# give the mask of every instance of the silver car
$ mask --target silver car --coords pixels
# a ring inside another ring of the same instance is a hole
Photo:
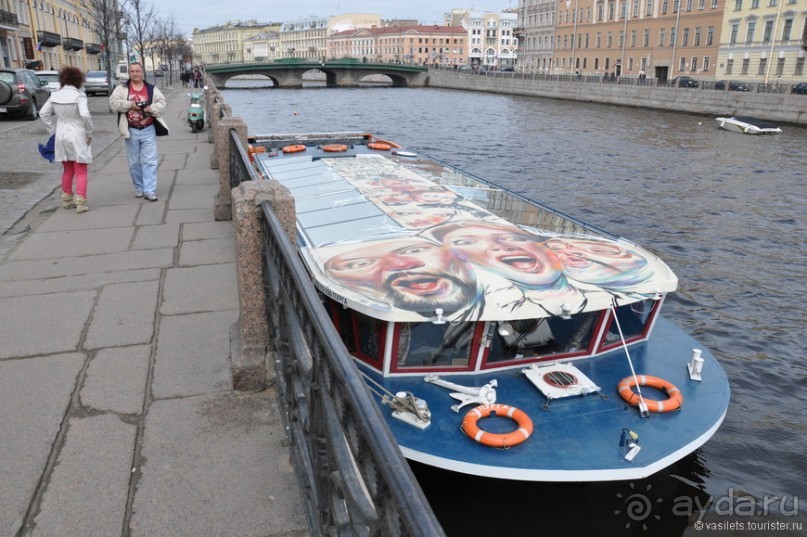
[[[86,75],[84,90],[87,95],[93,95],[99,93],[109,94],[109,80],[105,71],[89,71]]]
[[[50,91],[55,91],[61,88],[61,84],[59,82],[59,71],[52,70],[54,71],[35,71],[36,76],[41,80],[47,82],[47,86]]]

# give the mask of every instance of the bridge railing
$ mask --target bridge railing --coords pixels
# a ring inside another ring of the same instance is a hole
[[[444,533],[374,401],[329,317],[286,229],[278,216],[278,210],[288,219],[288,210],[277,209],[277,200],[261,202],[263,235],[262,267],[250,267],[263,273],[270,359],[274,362],[280,412],[289,441],[292,458],[304,500],[311,535],[390,536],[440,537]],[[234,202],[242,190],[273,188],[288,197],[287,191],[274,182],[260,180],[238,133],[233,128],[229,133],[229,175]],[[233,214],[240,213],[234,205]],[[251,269],[239,266],[239,271]]]

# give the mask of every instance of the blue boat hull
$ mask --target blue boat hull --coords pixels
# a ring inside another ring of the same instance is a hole
[[[646,418],[640,417],[638,409],[625,403],[617,392],[617,384],[631,373],[623,348],[602,355],[573,362],[575,366],[602,388],[602,396],[595,394],[553,400],[548,411],[544,409],[546,399],[525,377],[520,368],[501,370],[488,375],[440,375],[445,379],[465,386],[481,386],[493,379],[497,379],[497,402],[516,407],[527,413],[534,423],[534,434],[523,443],[503,450],[480,445],[459,429],[463,416],[473,407],[468,405],[455,414],[449,407],[456,402],[449,395],[449,390],[423,381],[423,376],[383,378],[361,364],[361,369],[392,392],[409,391],[427,402],[432,414],[431,425],[423,431],[393,417],[389,407],[382,405],[382,412],[407,459],[457,472],[503,479],[534,481],[606,481],[644,478],[687,456],[706,442],[719,427],[726,413],[730,396],[729,382],[717,360],[686,333],[665,319],[659,317],[650,340],[628,347],[637,373],[660,377],[674,384],[684,396],[681,410],[665,413],[652,413]],[[695,348],[701,349],[704,361],[702,382],[690,380],[687,365]],[[624,459],[629,449],[621,444],[623,428],[637,433],[640,450],[632,461]],[[479,421],[481,427],[492,432],[509,432],[516,425],[503,417]],[[643,394],[650,399],[665,399],[663,393],[645,387]]]

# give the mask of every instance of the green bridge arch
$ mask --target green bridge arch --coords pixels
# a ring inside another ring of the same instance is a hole
[[[214,86],[222,89],[228,79],[240,75],[262,75],[272,80],[275,86],[283,88],[303,87],[303,74],[312,70],[318,70],[325,73],[327,87],[354,87],[359,85],[361,79],[369,75],[385,75],[391,79],[394,87],[422,87],[428,85],[428,70],[425,66],[385,63],[372,63],[349,59],[323,61],[292,59],[283,59],[264,63],[240,63],[210,64],[205,66],[205,70]]]

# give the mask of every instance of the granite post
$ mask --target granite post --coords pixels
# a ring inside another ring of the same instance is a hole
[[[212,141],[214,145],[213,151],[211,154],[211,169],[218,169],[219,165],[218,154],[218,142],[216,135],[219,121],[224,117],[232,117],[232,111],[229,105],[222,102],[214,102],[212,108],[212,113],[210,116],[210,131],[212,135]]]
[[[269,340],[269,323],[263,273],[264,231],[265,222],[261,202],[269,201],[282,223],[287,235],[294,244],[295,230],[295,204],[287,189],[275,181],[261,181],[245,182],[232,190],[232,209],[235,232],[235,243],[237,282],[239,298],[239,320],[230,328],[231,352],[231,366],[234,389],[242,391],[257,391],[263,389],[277,377],[274,369],[266,367],[272,346]]]
[[[234,129],[245,150],[248,146],[248,134],[246,122],[237,117],[224,117],[218,121],[215,133],[215,153],[218,158],[219,180],[219,191],[214,200],[214,219],[218,221],[232,219],[231,200],[231,172],[229,163],[230,159],[230,131]]]

